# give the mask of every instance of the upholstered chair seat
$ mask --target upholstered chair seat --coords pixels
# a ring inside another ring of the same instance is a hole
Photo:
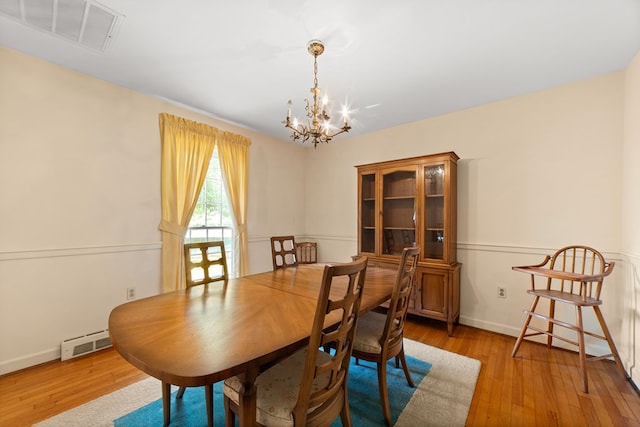
[[[357,337],[354,343],[354,351],[380,354],[382,351],[382,347],[380,343],[380,338],[384,330],[385,324],[387,320],[387,315],[371,311],[360,317],[357,329]]]
[[[256,420],[260,425],[278,427],[294,426],[293,415],[293,410],[298,399],[300,386],[305,364],[307,349],[305,348],[262,373],[256,380],[257,402]],[[231,377],[224,382],[224,394],[237,404],[239,400],[239,391],[242,384],[237,377]],[[312,393],[317,392],[328,384],[328,372],[316,378],[312,386]],[[330,355],[318,350],[318,363],[322,364],[330,361]],[[309,412],[316,408],[309,408]]]

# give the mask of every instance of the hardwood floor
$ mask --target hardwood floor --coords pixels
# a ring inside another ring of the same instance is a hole
[[[556,349],[549,350],[543,345],[524,342],[516,358],[510,357],[515,338],[460,325],[455,328],[453,337],[448,337],[445,323],[411,317],[406,326],[405,337],[476,359],[483,363],[467,421],[467,426],[640,426],[640,396],[630,383],[619,374],[613,362],[599,361],[588,363],[590,394],[581,393],[577,353]],[[148,377],[122,359],[112,348],[84,357],[63,362],[56,361],[0,377],[0,426],[27,426]]]

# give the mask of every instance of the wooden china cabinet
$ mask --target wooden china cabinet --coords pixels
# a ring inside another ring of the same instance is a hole
[[[457,161],[459,157],[453,152],[437,154],[357,166],[358,174],[358,254],[368,256],[369,264],[382,267],[397,268],[403,247],[418,245],[421,249],[416,285],[410,309],[411,313],[435,319],[446,321],[449,335],[453,334],[453,325],[459,320],[460,308],[460,272],[461,264],[456,261],[457,201]]]

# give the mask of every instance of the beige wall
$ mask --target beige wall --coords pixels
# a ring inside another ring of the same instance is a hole
[[[458,260],[463,263],[461,283],[461,323],[512,335],[518,334],[524,310],[531,302],[525,291],[530,279],[511,270],[511,266],[536,263],[560,247],[571,244],[587,244],[599,249],[610,259],[622,264],[620,213],[622,202],[622,165],[625,74],[620,72],[498,102],[352,138],[342,138],[307,154],[308,174],[319,178],[306,183],[307,194],[314,194],[306,200],[307,233],[319,241],[321,260],[333,259],[338,253],[343,260],[356,251],[356,172],[353,166],[371,162],[453,150],[459,155],[458,222]],[[620,346],[627,366],[633,366],[633,343],[622,338],[631,313],[624,287],[624,269],[621,265],[607,281],[603,311]],[[591,353],[602,354],[604,349],[599,342],[589,341]],[[507,287],[507,299],[497,299],[497,286]],[[563,317],[574,319],[574,311],[564,310]],[[593,315],[587,315],[586,322],[592,326],[596,323]]]
[[[251,137],[248,230],[250,238],[250,271],[262,271],[272,268],[267,236],[277,233],[304,234],[305,219],[300,209],[291,209],[304,199],[304,148],[271,138],[51,64],[0,46],[0,374],[12,370],[58,357],[61,340],[105,329],[110,309],[125,301],[126,287],[136,287],[138,297],[159,293],[160,249],[160,145],[158,113],[167,112]]]

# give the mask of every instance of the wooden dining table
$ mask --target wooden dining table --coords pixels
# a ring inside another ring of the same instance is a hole
[[[112,344],[121,356],[139,369],[162,382],[164,419],[165,425],[170,423],[170,388],[172,384],[186,387],[205,386],[209,425],[213,425],[213,383],[238,375],[243,383],[240,395],[240,426],[255,426],[256,390],[254,382],[261,371],[307,344],[312,327],[324,266],[320,264],[306,264],[293,267],[266,272],[162,294],[125,303],[113,309],[109,318],[109,331]],[[372,267],[367,267],[360,312],[371,311],[390,297],[396,274],[394,270]],[[345,288],[340,285],[331,290],[336,297]]]

